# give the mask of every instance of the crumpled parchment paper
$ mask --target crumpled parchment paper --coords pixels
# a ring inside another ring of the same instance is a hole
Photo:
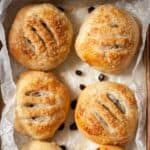
[[[125,84],[131,88],[135,92],[135,96],[137,100],[139,115],[139,122],[135,138],[133,142],[126,146],[126,150],[146,150],[146,136],[145,132],[146,110],[146,89],[145,68],[142,61],[142,57],[143,53],[147,27],[150,20],[150,0],[106,0],[108,1],[102,0],[60,0],[50,0],[45,2],[50,2],[56,5],[64,8],[66,13],[71,20],[74,28],[75,37],[78,31],[80,26],[84,19],[88,14],[87,7],[93,6],[97,7],[98,5],[106,3],[111,3],[119,7],[123,8],[132,13],[138,20],[141,26],[142,38],[142,45],[139,51],[138,55],[130,66],[125,73],[115,76],[111,75],[107,75],[108,79],[114,81]],[[30,138],[26,136],[21,135],[15,132],[13,127],[15,104],[15,91],[16,87],[15,82],[19,74],[25,70],[27,70],[15,61],[8,53],[7,44],[7,37],[9,30],[14,18],[16,13],[20,8],[29,3],[38,2],[44,2],[37,0],[0,0],[0,39],[3,45],[2,49],[0,51],[0,81],[2,94],[5,107],[2,114],[2,118],[0,123],[1,149],[4,150],[15,150],[19,149],[22,144],[30,140]],[[71,100],[77,98],[80,92],[79,85],[80,83],[87,85],[92,83],[98,81],[98,76],[100,72],[89,66],[81,61],[77,56],[74,50],[74,48],[72,45],[71,51],[66,61],[53,71],[57,73],[61,80],[70,87],[71,96]],[[57,143],[66,145],[68,150],[94,150],[99,146],[83,136],[77,131],[72,131],[69,129],[69,125],[74,122],[74,111],[70,109],[67,119],[65,123],[65,129],[62,131],[58,131],[55,136],[48,141],[54,140],[58,142]],[[75,74],[75,69],[79,69],[83,71],[84,75],[80,77]]]

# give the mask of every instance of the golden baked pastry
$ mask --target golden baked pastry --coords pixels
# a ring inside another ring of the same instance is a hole
[[[61,150],[61,148],[54,142],[48,143],[50,142],[38,141],[32,141],[28,143],[27,143],[24,145],[23,146],[21,149],[22,150]]]
[[[134,95],[130,89],[129,89],[125,86],[121,84],[113,82],[100,82],[102,83],[97,83],[89,86],[84,90],[81,93],[79,97],[75,112],[75,119],[77,126],[79,129],[85,136],[99,144],[106,145],[123,145],[130,141],[134,134],[136,129],[137,123],[137,108],[136,101]]]
[[[24,73],[20,76],[20,77],[17,84],[16,99],[17,100],[16,113],[15,127],[18,132],[28,135],[34,138],[35,139],[46,139],[52,137],[61,124],[63,123],[65,119],[69,109],[70,103],[69,93],[66,87],[59,81],[57,79],[52,73],[46,73],[38,71],[28,71]]]
[[[120,147],[116,146],[105,145],[101,145],[99,149],[100,150],[124,150]]]
[[[13,24],[12,25],[9,35],[9,41],[8,41],[11,54],[12,54],[17,61],[26,67],[31,69],[40,70],[48,70],[53,68],[60,64],[60,63],[64,61],[70,50],[71,43],[73,34],[72,27],[70,22],[63,12],[62,12],[51,4],[34,4],[36,5],[32,5],[26,6],[20,10],[17,14]]]
[[[102,5],[95,9],[89,16],[82,25],[76,40],[75,46],[78,56],[84,61],[98,69],[104,72],[116,74],[121,72],[127,68],[137,51],[139,46],[140,36],[139,26],[133,17],[129,15],[126,11],[122,10],[121,9],[108,4],[104,5]]]

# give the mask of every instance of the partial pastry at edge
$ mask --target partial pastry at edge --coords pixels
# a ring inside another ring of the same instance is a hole
[[[123,148],[117,146],[105,145],[101,145],[99,149],[97,150],[123,150]]]
[[[85,20],[82,26],[81,26],[80,30],[76,39],[75,48],[78,55],[81,59],[90,65],[102,71],[108,73],[117,74],[127,69],[127,68],[131,63],[139,48],[140,40],[140,31],[139,26],[135,19],[127,12],[126,11],[111,5],[107,4],[106,5],[102,5],[96,8]]]
[[[119,145],[121,146],[126,144],[131,141],[134,136],[136,130],[138,117],[137,119],[137,108],[136,101],[134,95],[130,89],[124,85],[118,83],[112,82],[102,82],[100,83],[96,83],[89,86],[84,90],[81,93],[78,99],[78,101],[75,112],[75,120],[78,127],[81,132],[82,133],[88,138],[93,141],[99,144],[106,145]]]
[[[50,4],[46,3],[48,4],[35,4],[26,6],[19,10],[13,23],[10,30],[9,35],[8,41],[10,52],[16,60],[24,66],[30,69],[39,70],[48,70],[54,68],[63,62],[69,53],[72,40],[73,34],[72,26],[69,20],[64,13],[65,12],[62,12],[54,6]]]
[[[64,85],[56,78],[54,74],[50,73],[46,73],[38,71],[28,71],[20,75],[17,85],[16,98],[17,102],[16,107],[16,112],[15,129],[19,132],[23,134],[28,135],[35,139],[47,139],[53,136],[59,127],[65,120],[69,109],[70,103],[70,99],[69,92],[65,85]]]
[[[31,141],[27,143],[22,146],[21,150],[61,150],[61,149],[55,142],[51,142],[37,141]]]

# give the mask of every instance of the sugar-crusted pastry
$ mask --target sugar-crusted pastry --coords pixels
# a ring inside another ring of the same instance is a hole
[[[17,61],[26,67],[31,69],[40,70],[48,70],[54,68],[62,62],[64,61],[64,60],[67,56],[70,50],[71,43],[73,34],[72,27],[72,26],[66,15],[54,6],[50,4],[34,4],[32,5],[28,5],[23,8],[18,12],[10,30],[8,44],[9,42],[9,48],[11,53]]]
[[[100,150],[124,150],[120,147],[116,146],[105,145],[101,145],[99,149]]]
[[[137,51],[139,47],[140,35],[139,27],[137,23],[133,17],[127,12],[121,9],[111,5],[107,4],[106,5],[102,5],[95,9],[89,16],[85,21],[81,27],[78,35],[76,41],[75,45],[76,51],[79,57],[84,61],[98,69],[104,72],[116,74],[121,72],[127,68],[131,62]]]
[[[21,149],[22,150],[61,150],[61,149],[55,142],[51,142],[50,144],[50,142],[38,141],[31,141],[29,142],[24,145],[23,146]]]
[[[17,84],[16,99],[17,100],[16,113],[15,127],[18,132],[28,135],[34,138],[35,139],[46,139],[52,137],[61,124],[63,123],[66,117],[70,104],[70,100],[69,93],[66,87],[56,78],[54,74],[50,73],[46,73],[38,71],[28,71],[24,73],[20,76],[20,77]]]
[[[117,83],[104,81],[104,82],[93,84],[89,86],[84,90],[81,93],[79,97],[75,112],[75,119],[77,126],[79,129],[85,136],[99,144],[106,145],[123,145],[129,142],[133,137],[136,129],[137,123],[137,108],[136,101],[134,95],[131,90],[124,85]]]

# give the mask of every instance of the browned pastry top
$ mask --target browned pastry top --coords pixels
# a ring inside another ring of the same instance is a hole
[[[89,138],[99,144],[114,145],[122,145],[127,143],[133,136],[136,128],[137,122],[137,107],[135,99],[133,94],[126,86],[113,82],[100,82],[102,83],[97,83],[89,86],[84,90],[80,94],[75,112],[75,118],[77,125],[81,132],[87,136]]]
[[[70,100],[69,99],[69,94],[67,88],[59,81],[57,79],[53,74],[36,71],[29,71],[22,74],[17,84],[17,88],[16,97],[17,101],[16,112],[16,117],[15,126],[16,130],[20,132],[31,136],[36,139],[46,139],[53,136],[55,132],[58,128],[64,121],[66,117],[69,107]]]
[[[95,9],[84,22],[80,29],[79,33],[76,40],[76,44],[75,45],[78,56],[84,61],[98,69],[105,72],[114,74],[119,73],[125,70],[130,63],[138,49],[140,36],[139,29],[139,27],[137,23],[134,18],[125,11],[118,8],[114,6],[110,5],[106,4],[108,5],[102,5]]]
[[[36,5],[32,5],[26,6],[20,10],[17,14],[9,34],[9,46],[11,54],[15,57],[15,59],[23,65],[27,67],[27,68],[39,70],[48,70],[55,67],[63,61],[66,57],[68,55],[71,44],[72,38],[73,33],[70,21],[67,18],[64,13],[59,10],[52,5],[50,4],[34,4]]]

